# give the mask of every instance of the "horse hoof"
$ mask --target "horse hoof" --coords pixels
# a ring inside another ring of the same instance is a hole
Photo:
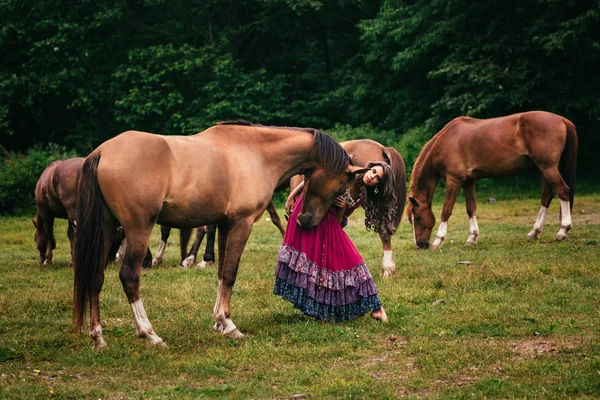
[[[395,270],[390,270],[384,269],[382,272],[382,277],[385,279],[390,279],[394,276],[396,271]]]
[[[467,240],[466,242],[466,246],[472,246],[477,244],[477,241],[475,241]]]
[[[161,264],[162,260],[156,259],[157,258],[153,259],[151,264],[152,266],[156,266],[160,264]]]
[[[226,334],[225,335],[232,338],[237,339],[242,339],[244,338],[244,334],[242,334],[237,328]]]
[[[566,240],[568,237],[566,233],[559,232],[556,236],[556,240]]]
[[[99,338],[99,339],[94,340],[93,347],[94,350],[99,351],[109,348],[106,342],[103,338]]]
[[[529,241],[530,240],[537,240],[538,238],[538,233],[533,231],[531,232],[527,235]]]
[[[212,261],[208,261],[208,262],[204,260],[197,264],[197,268],[201,269],[209,267],[209,268],[213,266],[214,264],[214,262]]]
[[[51,261],[47,259],[45,261],[44,259],[43,265],[50,266],[48,265],[52,265],[52,261]]]
[[[190,267],[194,264],[195,260],[196,259],[192,256],[188,257],[182,261],[181,266],[185,268]]]

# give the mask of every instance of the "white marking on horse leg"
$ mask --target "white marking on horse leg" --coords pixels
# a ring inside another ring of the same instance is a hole
[[[181,266],[184,267],[191,267],[195,262],[195,257],[194,255],[190,255],[181,262]]]
[[[440,247],[443,243],[445,239],[447,231],[447,221],[445,221],[440,223],[436,236],[435,240],[431,246],[431,250],[435,250]]]
[[[138,300],[130,304],[136,325],[137,332],[137,336],[142,338],[146,338],[151,344],[158,344],[164,346],[166,346],[162,338],[161,338],[155,333],[151,324],[147,316],[141,299]]]
[[[393,255],[392,250],[384,250],[383,252],[382,267],[382,273],[384,278],[391,278],[396,272],[396,266],[393,259]]]
[[[541,206],[541,207],[536,220],[532,229],[527,235],[529,239],[537,239],[540,232],[542,231],[543,225],[548,208],[543,206]]]
[[[197,268],[201,269],[209,267],[208,268],[215,266],[213,261],[206,261],[202,260],[201,262],[197,264]]]
[[[219,278],[218,292],[213,315],[215,322],[214,329],[221,334],[229,336],[235,338],[243,338],[244,336],[237,328],[230,318],[227,318],[223,309],[222,308],[222,280]]]
[[[99,349],[108,347],[107,346],[107,344],[103,338],[102,333],[102,329],[101,325],[97,325],[94,329],[89,332],[89,335],[91,339],[92,339],[94,344],[94,348]]]
[[[165,242],[161,240],[155,256],[153,260],[152,261],[152,266],[156,266],[162,263],[163,257],[165,250],[166,246],[166,242]]]
[[[476,217],[474,216],[470,218],[469,219],[470,234],[467,240],[466,245],[473,245],[477,243],[477,240],[479,236],[479,229]]]
[[[115,257],[115,262],[118,262],[122,260],[124,256],[126,250],[127,238],[123,239],[121,244],[119,248]]]
[[[570,210],[570,202],[561,200],[560,202],[561,208],[561,227],[559,231],[556,236],[556,240],[563,240],[567,238],[567,233],[572,227],[572,222]]]

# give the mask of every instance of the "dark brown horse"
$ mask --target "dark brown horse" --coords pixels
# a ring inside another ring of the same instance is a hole
[[[56,241],[54,235],[54,218],[68,219],[67,233],[71,246],[71,254],[70,265],[74,260],[74,225],[76,206],[77,172],[83,162],[84,158],[72,158],[63,161],[59,160],[53,162],[44,170],[37,183],[35,193],[37,214],[33,222],[36,232],[34,237],[40,257],[40,264],[51,265],[53,260],[52,252],[56,246]]]
[[[102,336],[99,296],[103,283],[111,232],[121,225],[128,241],[119,277],[132,309],[138,335],[155,344],[164,344],[163,340],[155,333],[143,306],[139,291],[142,261],[147,251],[150,234],[155,223],[181,228],[191,228],[209,224],[218,225],[218,271],[219,289],[214,309],[215,331],[236,338],[244,337],[231,320],[230,302],[240,259],[253,225],[271,200],[273,191],[296,174],[304,172],[307,176],[303,205],[297,222],[308,229],[319,223],[335,199],[361,169],[351,165],[347,153],[330,137],[314,129],[286,128],[221,124],[193,136],[165,136],[133,131],[126,132],[102,144],[87,157],[82,167],[78,187],[74,291],[74,315],[77,329],[81,328],[88,302],[90,309],[90,336],[97,347],[107,346]]]
[[[463,187],[470,226],[470,234],[466,244],[471,245],[477,242],[479,230],[476,218],[475,183],[479,178],[509,175],[533,165],[541,171],[543,179],[541,202],[541,208],[532,230],[527,236],[534,240],[541,231],[545,215],[555,191],[561,203],[561,227],[555,239],[566,239],[571,226],[571,211],[573,204],[575,181],[575,171],[578,142],[575,126],[564,117],[543,111],[533,111],[485,120],[461,117],[450,122],[425,145],[416,161],[412,172],[407,213],[412,224],[415,244],[419,248],[429,248],[429,240],[435,221],[431,208],[433,193],[440,179],[446,179],[446,192],[440,224],[431,249],[437,249],[446,238],[447,224],[459,190]]]
[[[365,166],[371,161],[383,161],[390,165],[393,172],[393,184],[396,196],[396,204],[392,206],[396,207],[396,217],[395,226],[397,229],[403,213],[406,200],[406,170],[404,162],[399,152],[395,149],[391,147],[386,147],[375,141],[368,139],[360,139],[340,142],[341,146],[347,151],[357,166]],[[392,247],[392,240],[391,235],[386,232],[381,232],[379,235],[383,246],[382,269],[382,276],[387,279],[396,273],[396,266],[393,258]],[[304,179],[300,176],[295,176],[290,183],[291,188],[295,187]]]

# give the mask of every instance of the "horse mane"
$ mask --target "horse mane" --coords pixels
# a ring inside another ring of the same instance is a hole
[[[236,119],[218,122],[217,125],[235,125],[261,127],[276,129],[283,129],[299,131],[310,133],[314,135],[311,151],[311,155],[320,165],[336,174],[343,172],[348,165],[355,165],[350,157],[337,141],[327,134],[317,129],[311,128],[271,126],[266,126],[252,123],[243,119]]]

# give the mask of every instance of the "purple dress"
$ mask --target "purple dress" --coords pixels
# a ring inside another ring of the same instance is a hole
[[[361,316],[368,312],[379,309],[382,305],[377,295],[378,291],[366,264],[336,218],[336,206],[333,205],[319,225],[310,229],[301,228],[296,222],[301,209],[302,197],[300,196],[297,200],[287,226],[286,233],[278,255],[274,293],[293,303],[295,307],[307,314],[323,320],[335,320],[340,321],[353,319]],[[351,212],[355,209],[347,210]]]

